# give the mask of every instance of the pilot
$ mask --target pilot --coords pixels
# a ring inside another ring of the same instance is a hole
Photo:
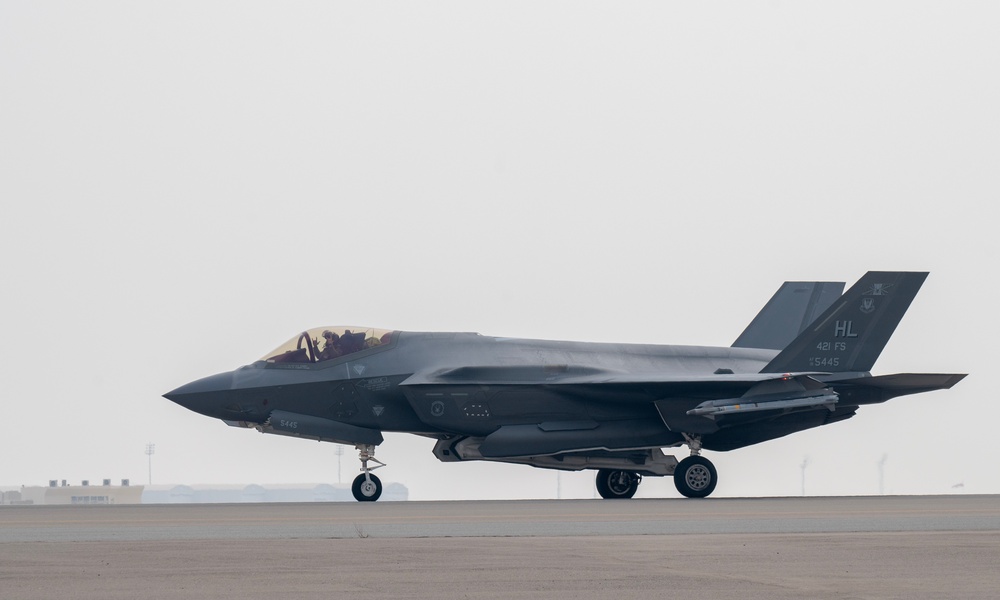
[[[325,341],[324,347],[320,355],[319,360],[329,360],[341,356],[342,353],[339,347],[339,335],[328,330],[325,330],[322,335]]]

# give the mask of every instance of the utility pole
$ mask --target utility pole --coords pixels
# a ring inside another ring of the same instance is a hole
[[[152,456],[155,451],[155,444],[149,443],[146,446],[145,453],[148,457],[148,477],[149,485],[152,485],[151,468],[151,462]]]

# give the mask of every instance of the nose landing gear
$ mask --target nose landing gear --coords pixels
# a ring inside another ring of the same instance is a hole
[[[359,458],[362,464],[362,474],[356,477],[352,485],[352,492],[355,499],[361,502],[374,502],[379,498],[382,492],[382,485],[380,479],[370,472],[387,465],[374,458],[375,450],[375,446],[367,444],[360,444],[355,446],[359,452]],[[367,466],[369,462],[378,463],[372,467]]]

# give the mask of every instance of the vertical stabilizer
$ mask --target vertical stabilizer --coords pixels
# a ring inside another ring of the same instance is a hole
[[[929,273],[923,272],[869,272],[863,277],[769,363],[761,372],[786,372],[819,371],[837,372],[854,371],[869,372]]]
[[[845,284],[841,282],[785,282],[777,291],[734,343],[732,347],[782,350],[798,336],[806,327],[812,323],[840,297]]]

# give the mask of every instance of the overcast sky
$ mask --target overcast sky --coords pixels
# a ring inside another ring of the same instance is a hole
[[[877,494],[880,457],[888,493],[1000,493],[997,374],[1000,165],[1000,11],[996,2],[400,2],[0,2],[0,266],[0,362],[4,367],[1,485],[45,485],[49,479],[148,479],[145,445],[154,442],[153,483],[252,483],[337,482],[336,446],[231,428],[166,401],[161,394],[191,380],[247,364],[307,327],[338,324],[589,341],[730,345],[783,280],[854,281],[871,269],[932,272],[873,372],[970,372],[954,390],[911,396],[863,409],[852,420],[729,453],[707,453],[721,471],[716,495],[799,495],[805,459],[807,494]],[[428,439],[390,433],[378,451],[383,481],[404,483],[416,499],[593,497],[593,472],[564,474],[511,465],[437,463]],[[646,479],[638,496],[677,497],[671,479]],[[360,466],[350,447],[341,464],[346,483]]]

